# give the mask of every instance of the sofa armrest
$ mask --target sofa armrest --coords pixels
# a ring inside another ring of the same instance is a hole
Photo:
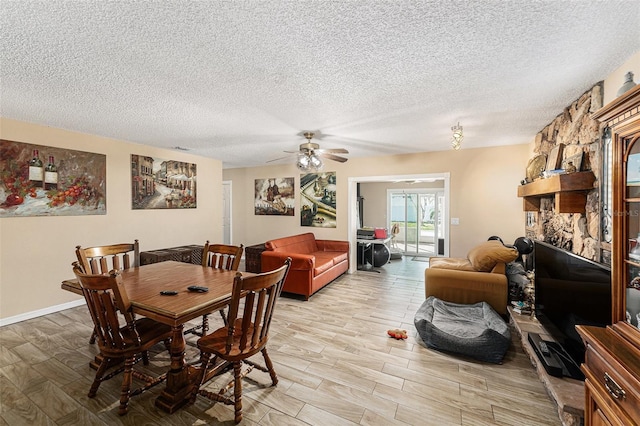
[[[490,304],[497,313],[506,315],[508,292],[508,281],[506,275],[497,273],[476,272],[434,268],[426,268],[425,273],[425,297],[434,296],[442,300],[456,303],[471,304],[484,301]]]
[[[261,268],[263,272],[274,270],[282,266],[288,257],[292,259],[290,270],[312,270],[315,266],[315,255],[277,251],[264,251],[261,255]]]
[[[332,251],[345,252],[349,252],[349,241],[329,240],[316,240],[316,244],[319,251]]]
[[[498,262],[491,271],[491,273],[495,274],[499,274],[506,275],[506,264],[502,262]]]

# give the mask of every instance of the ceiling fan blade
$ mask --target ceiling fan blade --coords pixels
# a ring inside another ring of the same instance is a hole
[[[347,158],[342,157],[334,155],[330,153],[320,153],[320,156],[331,160],[343,163],[347,161]]]
[[[283,156],[285,157],[281,157],[273,159],[266,161],[266,163],[269,163],[285,159],[291,157],[289,156]]]
[[[295,154],[299,152],[300,151],[282,151],[286,153]]]
[[[323,153],[344,154],[348,154],[349,153],[347,149],[341,148],[337,148],[333,149],[320,149],[316,150],[316,152]]]

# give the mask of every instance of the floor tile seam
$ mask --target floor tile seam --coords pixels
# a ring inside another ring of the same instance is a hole
[[[294,399],[300,402],[301,406],[297,411],[295,415],[292,415],[285,412],[270,404],[264,400],[259,400],[252,396],[250,393],[242,395],[243,399],[246,398],[251,400],[256,403],[261,404],[267,407],[271,410],[275,411],[289,417],[296,417],[300,412],[306,403],[306,402],[286,393],[286,391],[282,393],[290,398]],[[265,413],[265,415],[267,414],[269,413]]]
[[[416,396],[418,396],[430,401],[443,405],[457,409],[461,411],[468,411],[472,412],[477,415],[482,415],[486,411],[479,409],[482,407],[476,407],[470,406],[462,399],[462,395],[458,394],[459,399],[453,399],[453,397],[451,401],[444,401],[440,399],[432,397],[428,395],[421,394]],[[486,412],[490,412],[493,421],[493,405],[488,403]]]
[[[83,407],[75,398],[67,393],[63,388],[52,383],[51,385],[55,387],[59,391],[53,394],[58,394],[58,398],[61,394],[73,401],[75,405],[75,410]],[[52,418],[30,395],[26,395],[33,403],[36,406],[42,410],[46,416],[56,422],[70,413],[66,413],[57,418]],[[48,380],[47,383],[51,383]]]
[[[323,376],[322,379],[331,381],[340,385],[351,387],[355,389],[360,390],[364,392],[369,392],[369,388],[373,389],[377,382],[368,378],[364,378],[360,377],[358,382],[350,383],[345,380],[340,380],[340,375],[331,377],[327,376]],[[322,382],[317,386],[320,387]],[[364,382],[364,384],[360,384],[360,382]],[[313,372],[309,374],[314,374]]]
[[[327,407],[327,409],[317,405],[316,399],[312,400],[314,401],[300,400],[300,401],[304,403],[304,404],[326,412],[332,414],[332,415],[344,418],[345,417],[343,417],[335,412],[336,411],[340,411],[338,410],[332,411],[328,409],[327,404],[323,404],[324,407]],[[324,397],[317,399],[320,400],[328,400],[327,396],[322,396]],[[328,395],[331,399],[340,399],[333,396],[329,395]],[[358,407],[362,409],[362,414],[364,414],[364,407],[358,406]],[[303,407],[300,411],[302,411]],[[347,421],[348,419],[345,418]],[[318,392],[320,391],[315,391]],[[296,418],[298,417],[297,415]]]
[[[465,384],[461,384],[461,394],[469,393],[471,396],[484,397],[490,399],[498,398],[507,400],[510,396],[503,393],[499,393],[491,390],[482,390],[475,388],[471,388]],[[521,399],[526,399],[528,403],[543,408],[550,406],[555,406],[555,404],[548,398],[546,394],[541,394],[530,392],[527,393],[530,395],[523,395]],[[496,401],[495,405],[503,407]]]

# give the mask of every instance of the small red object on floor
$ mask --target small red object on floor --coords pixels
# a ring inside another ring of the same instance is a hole
[[[407,339],[407,330],[394,329],[392,330],[388,330],[387,333],[389,336],[399,340],[402,339]]]

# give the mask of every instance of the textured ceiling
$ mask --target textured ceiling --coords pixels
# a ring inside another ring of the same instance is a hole
[[[460,121],[465,131],[464,148],[526,143],[570,103],[640,50],[640,1],[540,1],[524,0],[502,1],[136,1],[4,1],[0,1],[0,114],[4,117],[167,148],[181,146],[196,154],[222,160],[225,168],[262,165],[303,143],[302,130],[320,130],[323,136],[318,142],[325,148],[347,147],[350,158],[450,149],[451,126]],[[274,164],[295,161],[292,156]]]

